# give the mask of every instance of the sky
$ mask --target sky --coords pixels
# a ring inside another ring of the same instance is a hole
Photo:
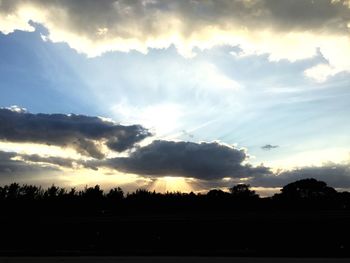
[[[128,191],[143,188],[159,191],[203,191],[213,188],[226,189],[237,183],[248,183],[261,194],[277,193],[281,186],[299,179],[314,177],[340,189],[350,189],[350,89],[350,0],[202,0],[164,1],[152,0],[73,0],[0,0],[0,184],[15,182],[47,186],[53,184],[68,187],[79,187],[98,184],[105,188],[119,186]]]

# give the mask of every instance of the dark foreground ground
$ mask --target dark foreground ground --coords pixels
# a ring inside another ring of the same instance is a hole
[[[188,263],[250,263],[321,263],[342,263],[349,262],[349,259],[323,258],[229,258],[231,257],[226,258],[214,257],[210,258],[206,257],[59,257],[55,258],[51,257],[39,258],[35,257],[29,258],[0,258],[0,262],[5,263],[67,263],[117,263],[115,262],[124,263]]]
[[[0,256],[35,256],[122,256],[122,258],[101,258],[97,261],[93,258],[62,258],[62,261],[53,258],[51,262],[138,262],[138,258],[123,258],[123,256],[142,256],[143,262],[156,262],[146,256],[185,256],[184,262],[214,262],[275,262],[265,258],[253,260],[222,258],[218,261],[211,257],[297,257],[346,258],[350,257],[350,211],[313,211],[263,212],[241,211],[233,213],[195,213],[165,214],[109,215],[79,216],[40,215],[30,214],[13,216],[1,215],[0,220],[1,229],[0,244]],[[48,262],[41,258],[0,258],[0,262]],[[350,262],[340,260],[336,261],[327,259],[322,261],[309,259],[303,261],[290,259],[281,262]],[[167,258],[168,262],[175,262],[174,258]]]

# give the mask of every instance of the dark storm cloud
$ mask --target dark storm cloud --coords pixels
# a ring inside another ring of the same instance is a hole
[[[248,164],[241,164],[246,160],[247,156],[244,150],[239,150],[232,147],[220,144],[215,142],[209,143],[178,142],[157,140],[146,146],[138,149],[128,157],[110,159],[105,161],[95,162],[96,164],[113,168],[123,172],[132,173],[154,177],[165,176],[169,175],[174,176],[181,176],[209,180],[226,177],[239,177],[259,176],[262,174],[269,173],[269,169],[265,167],[253,167]]]
[[[265,144],[267,145],[262,146],[261,149],[266,150],[270,150],[280,147],[277,145]]]
[[[47,114],[34,114],[6,109],[0,109],[0,140],[12,142],[27,142],[61,146],[74,148],[75,150],[84,155],[100,159],[104,157],[99,145],[105,139],[106,145],[112,150],[121,152],[132,147],[138,142],[151,134],[140,125],[125,126],[102,120],[101,118],[81,115]]]

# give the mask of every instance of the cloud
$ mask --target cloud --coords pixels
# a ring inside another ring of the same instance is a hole
[[[269,168],[262,165],[254,167],[246,163],[247,155],[244,150],[236,149],[230,146],[217,143],[200,143],[165,141],[158,140],[144,147],[140,147],[128,157],[121,157],[109,159],[85,161],[51,156],[29,155],[18,153],[0,151],[0,182],[8,182],[15,180],[29,181],[34,178],[39,181],[44,179],[48,182],[58,180],[63,172],[63,168],[75,169],[76,173],[80,169],[87,168],[96,170],[100,167],[104,167],[128,174],[138,175],[142,178],[160,179],[169,176],[176,178],[181,177],[193,178],[189,183],[192,188],[204,190],[214,188],[225,188],[240,183],[247,183],[255,187],[277,189],[297,180],[312,178],[326,182],[330,186],[343,189],[350,188],[350,163],[326,163],[321,166],[307,166],[285,171],[272,172]]]
[[[280,147],[277,145],[265,144],[267,145],[262,146],[261,149],[266,150],[270,150]]]
[[[86,168],[94,170],[98,170],[95,166],[91,165],[89,161],[84,161],[86,160],[68,158],[53,156],[43,156],[36,154],[28,154],[16,153],[14,157],[18,160],[23,161],[29,164],[33,163],[36,165],[38,164],[49,165],[57,167],[58,169],[63,168],[69,168],[77,170],[82,168]]]
[[[186,177],[209,180],[226,177],[235,177],[237,178],[255,176],[259,176],[266,173],[270,173],[269,169],[265,167],[252,167],[251,165],[242,163],[247,159],[246,151],[237,149],[227,145],[220,144],[216,142],[208,143],[179,142],[169,141],[157,140],[146,146],[139,148],[128,157],[115,158],[100,162],[96,160],[95,165],[106,166],[123,172],[136,174],[153,177],[174,176]]]
[[[319,167],[313,166],[308,167],[308,166],[295,169],[287,171],[280,172],[275,174],[265,175],[258,177],[254,177],[250,182],[253,186],[266,187],[282,187],[287,184],[299,180],[309,178],[314,178],[325,182],[333,187],[346,188],[350,188],[350,163],[341,164],[331,163],[327,163]]]
[[[22,110],[21,111],[17,110],[7,109],[0,109],[0,140],[12,142],[28,142],[46,144],[72,148],[83,155],[100,159],[104,157],[102,149],[104,143],[109,149],[120,152],[132,148],[136,143],[151,135],[148,131],[139,125],[125,126],[113,123],[113,122],[104,120],[98,117],[93,117],[81,115],[47,114],[34,114],[28,113]]]
[[[28,162],[35,163],[41,163],[57,165],[57,166],[62,167],[73,168],[75,164],[76,164],[79,162],[73,159],[52,156],[46,157],[41,156],[37,154],[29,155],[21,154],[17,154],[17,158],[21,158],[19,159],[22,160],[28,163]]]
[[[32,164],[26,163],[25,161],[19,160],[15,157],[18,157],[17,153],[0,151],[0,183],[4,179],[15,178],[19,176],[25,178],[29,176],[36,176],[40,174],[46,172],[46,173],[58,171],[60,170],[58,168],[43,166]]]
[[[253,55],[268,54],[270,61],[285,59],[293,61],[314,57],[319,53],[326,59],[331,72],[322,70],[322,77],[316,64],[317,73],[306,72],[306,75],[319,81],[342,71],[350,71],[350,63],[347,58],[350,53],[350,38],[349,34],[350,20],[350,6],[348,0],[308,0],[300,1],[278,0],[234,0],[206,1],[188,0],[181,1],[161,0],[137,0],[133,1],[123,0],[107,0],[95,1],[91,0],[59,1],[33,0],[1,0],[0,5],[0,31],[6,34],[17,29],[31,31],[35,29],[27,22],[32,21],[43,24],[50,33],[43,38],[55,42],[66,42],[73,48],[90,56],[96,56],[108,51],[125,51],[136,50],[146,53],[149,48],[166,48],[173,44],[181,54],[189,57],[194,55],[194,48],[205,49],[218,45],[240,46],[241,50],[240,55]]]
[[[321,83],[325,81],[331,76],[333,76],[342,71],[340,70],[339,70],[327,64],[323,63],[322,63],[305,70],[304,74],[308,77],[313,79],[318,82]]]

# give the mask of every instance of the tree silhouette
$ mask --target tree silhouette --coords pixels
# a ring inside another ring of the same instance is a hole
[[[148,199],[153,195],[155,195],[155,192],[150,192],[149,190],[140,188],[141,189],[138,189],[134,192],[130,194],[128,194],[128,197],[134,199]]]
[[[68,193],[68,195],[72,197],[76,195],[77,191],[76,192],[76,188],[73,187],[73,189],[72,187]]]
[[[24,186],[20,187],[20,195],[22,199],[29,200],[33,200],[41,198],[43,194],[43,190],[39,187],[32,185],[22,185]]]
[[[321,199],[334,197],[337,192],[334,188],[328,186],[325,182],[310,178],[308,179],[304,179],[291,183],[287,185],[282,188],[280,196],[285,198],[292,199]]]
[[[44,193],[44,196],[49,198],[54,199],[52,198],[62,197],[65,193],[66,192],[64,188],[61,188],[54,185],[53,185],[47,189]]]
[[[123,190],[119,187],[112,188],[105,194],[98,184],[93,187],[86,186],[83,190],[77,191],[74,187],[69,190],[53,185],[44,190],[34,185],[21,185],[14,183],[0,187],[0,197],[3,213],[7,211],[27,211],[34,210],[38,213],[50,212],[60,214],[86,214],[93,213],[98,214],[102,211],[110,213],[121,213],[129,211],[149,211],[170,212],[187,211],[191,212],[216,211],[232,211],[249,209],[253,210],[266,208],[271,209],[307,208],[320,209],[350,209],[350,193],[339,193],[324,182],[313,179],[305,179],[288,184],[283,187],[280,193],[271,198],[261,198],[251,189],[249,184],[239,184],[229,188],[229,193],[218,189],[211,189],[207,194],[174,192],[160,193],[152,192],[146,189],[139,189],[125,196]]]
[[[213,189],[211,190],[207,193],[207,197],[212,198],[222,198],[227,196],[228,195],[230,194],[219,189]]]
[[[103,194],[103,189],[102,191],[99,185],[95,185],[94,187],[88,187],[86,186],[84,190],[81,192],[81,196],[84,198],[92,200],[100,200],[104,197]]]
[[[18,199],[18,198],[20,195],[20,187],[18,183],[13,183],[8,186],[6,186],[4,187],[6,194],[7,198],[10,199],[15,200],[13,199]]]
[[[249,184],[239,184],[234,186],[229,189],[232,196],[236,198],[257,198],[258,196],[255,191],[251,190]]]
[[[124,194],[123,190],[119,187],[114,188],[110,189],[110,190],[106,196],[108,199],[113,200],[122,200],[124,198]]]

